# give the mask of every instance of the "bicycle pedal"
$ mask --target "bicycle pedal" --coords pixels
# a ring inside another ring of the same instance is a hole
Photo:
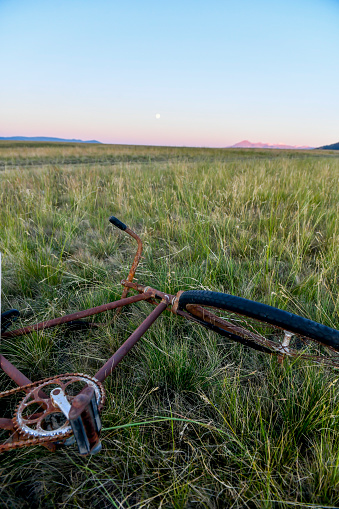
[[[102,427],[94,388],[88,386],[79,394],[73,399],[69,414],[69,421],[73,431],[75,439],[77,443],[80,455],[96,454],[101,451],[100,432]]]

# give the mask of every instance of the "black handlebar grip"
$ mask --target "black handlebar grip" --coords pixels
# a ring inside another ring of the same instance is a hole
[[[109,219],[110,222],[115,226],[120,229],[124,231],[127,229],[127,226],[114,216],[111,216]]]

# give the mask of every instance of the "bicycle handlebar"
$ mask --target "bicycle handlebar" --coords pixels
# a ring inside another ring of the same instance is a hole
[[[109,219],[110,222],[115,226],[120,229],[124,231],[127,229],[127,226],[114,216],[111,216]]]

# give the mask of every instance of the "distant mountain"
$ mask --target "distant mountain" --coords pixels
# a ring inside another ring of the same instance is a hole
[[[244,140],[228,148],[258,148],[279,149],[312,149],[315,147],[303,146],[292,146],[283,144],[279,144],[257,143],[253,143],[247,140]]]
[[[15,141],[30,141],[51,142],[62,142],[83,143],[97,143],[99,144],[102,143],[96,140],[89,140],[85,141],[77,139],[65,139],[49,137],[28,137],[16,136],[14,137],[0,137],[0,140]]]
[[[318,147],[318,149],[333,150],[339,150],[339,142],[337,143],[335,143],[330,145],[326,145],[324,146]]]

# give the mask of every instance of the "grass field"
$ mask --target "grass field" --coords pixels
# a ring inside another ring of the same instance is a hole
[[[171,293],[188,289],[206,289],[225,292],[274,305],[339,329],[339,222],[339,154],[334,152],[303,152],[21,143],[1,143],[0,148],[0,249],[3,254],[2,311],[15,307],[22,311],[22,324],[30,324],[118,299],[121,293],[120,279],[126,277],[136,248],[127,236],[112,227],[107,218],[114,214],[133,229],[144,239],[144,256],[137,272],[138,281]],[[272,358],[239,345],[177,317],[163,315],[105,383],[108,398],[103,413],[102,453],[92,457],[79,457],[74,446],[51,453],[41,447],[12,451],[0,456],[0,506],[11,508],[144,508],[242,508],[339,507],[339,416],[338,371],[305,362],[285,362],[282,367]],[[56,329],[1,342],[1,352],[32,380],[76,370],[92,375],[150,311],[147,304],[138,304],[126,309],[113,324],[111,312],[92,319],[105,324],[97,330],[71,333]],[[1,391],[13,386],[6,375],[0,374]],[[0,401],[2,412],[8,411],[8,405]]]

